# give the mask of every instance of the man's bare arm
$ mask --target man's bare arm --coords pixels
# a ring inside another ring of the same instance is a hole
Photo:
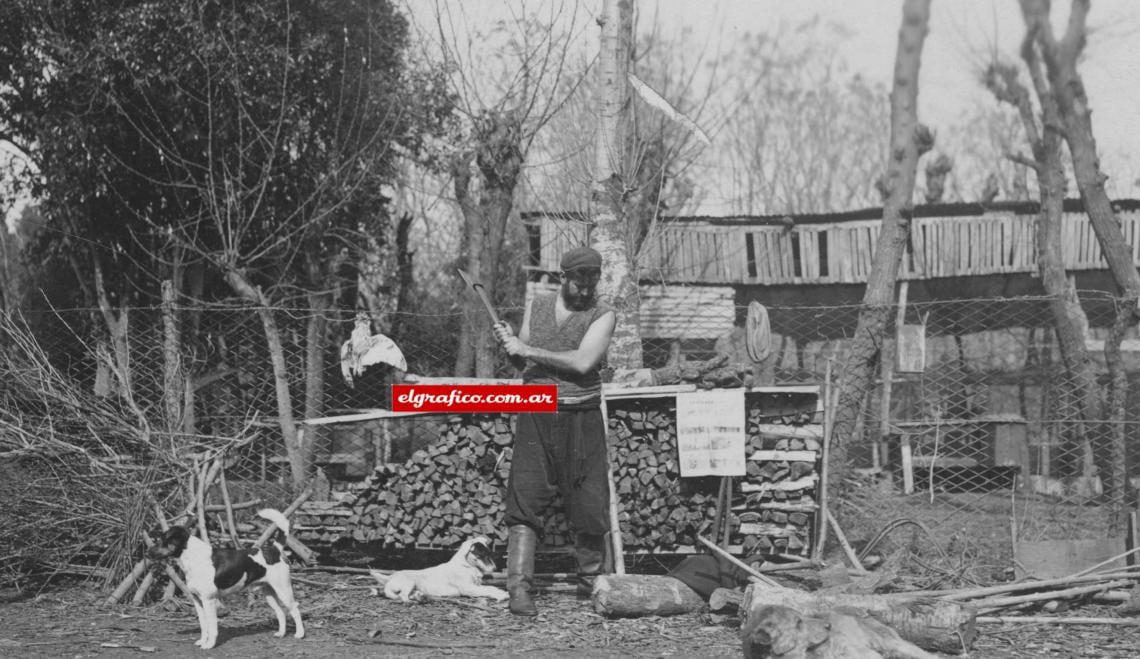
[[[503,349],[513,356],[520,356],[546,366],[565,371],[581,374],[585,374],[596,368],[605,355],[616,324],[616,316],[613,311],[608,311],[591,324],[576,350],[555,352],[530,346],[520,337],[512,336],[503,340]]]

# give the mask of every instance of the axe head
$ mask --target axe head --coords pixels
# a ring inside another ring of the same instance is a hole
[[[478,282],[468,273],[462,269],[457,269],[458,272],[461,278],[468,287],[474,290],[476,286],[482,286],[482,284]]]
[[[460,276],[467,286],[473,290],[478,296],[484,307],[490,316],[494,324],[498,324],[499,320],[498,315],[491,302],[482,283],[477,280],[463,269],[457,269]]]

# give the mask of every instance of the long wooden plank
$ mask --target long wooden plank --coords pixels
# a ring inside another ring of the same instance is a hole
[[[910,240],[912,247],[912,258],[909,267],[909,275],[913,277],[921,277],[925,276],[925,224],[918,220],[913,220],[911,228]]]
[[[790,231],[781,229],[778,235],[778,240],[780,244],[781,253],[783,257],[784,271],[784,282],[791,282],[795,280],[795,273],[793,244],[791,238],[792,234]]]
[[[976,269],[980,269],[984,267],[984,258],[983,254],[985,245],[984,240],[984,222],[975,221],[970,223],[972,225],[970,231],[971,236],[967,246],[967,267],[968,271],[972,271]]]
[[[958,257],[955,269],[955,274],[959,274],[967,270],[969,264],[970,225],[963,223],[957,223],[957,230],[955,240],[955,244],[958,250]]]
[[[989,260],[988,267],[991,272],[997,272],[1001,265],[1001,253],[1002,249],[1001,232],[1001,220],[996,218],[990,220],[987,225],[989,241],[987,250]]]
[[[829,238],[829,271],[833,280],[840,283],[845,282],[847,277],[845,260],[850,251],[846,240],[846,232],[842,230],[833,229],[828,232]]]
[[[869,276],[872,268],[874,252],[877,245],[878,226],[872,226],[865,229],[866,248],[862,251],[863,259],[863,267],[861,280],[865,281]]]
[[[799,233],[800,240],[799,247],[800,251],[801,273],[801,279],[808,281],[820,278],[819,239],[819,231],[803,231]]]
[[[774,257],[771,241],[768,232],[764,231],[759,234],[760,236],[762,248],[762,256],[764,267],[764,275],[766,281],[772,281],[776,279],[778,275],[777,266]]]

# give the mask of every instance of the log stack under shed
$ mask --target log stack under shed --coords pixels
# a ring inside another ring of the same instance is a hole
[[[746,476],[733,479],[729,526],[729,547],[747,553],[808,555],[817,512],[822,429],[819,423],[815,393],[748,392],[746,396]],[[616,490],[622,507],[620,517],[625,549],[652,552],[695,552],[701,548],[696,536],[707,532],[716,515],[718,478],[681,478],[677,456],[675,396],[612,400],[608,404]]]
[[[501,544],[507,540],[502,521],[514,432],[514,415],[441,415],[437,425],[438,439],[403,463],[378,465],[350,504],[351,513],[341,520],[345,534],[359,542],[378,543],[385,547],[453,548],[472,534],[484,534]],[[817,512],[821,444],[817,394],[798,392],[747,392],[747,476],[733,479],[728,546],[737,552],[809,554]],[[697,537],[707,533],[717,508],[718,478],[681,478],[676,439],[676,396],[614,399],[607,402],[615,487],[620,504],[620,520],[626,552],[703,552]],[[549,516],[542,545],[547,550],[570,544],[564,516],[559,512]]]

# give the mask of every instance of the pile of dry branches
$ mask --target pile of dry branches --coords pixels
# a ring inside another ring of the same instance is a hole
[[[59,574],[74,574],[109,582],[121,577],[139,551],[143,527],[148,525],[156,495],[162,498],[183,496],[178,486],[188,469],[171,450],[167,436],[159,441],[135,414],[121,411],[115,399],[98,397],[53,367],[31,331],[19,320],[6,316],[0,319],[0,502],[0,586],[28,587]]]

